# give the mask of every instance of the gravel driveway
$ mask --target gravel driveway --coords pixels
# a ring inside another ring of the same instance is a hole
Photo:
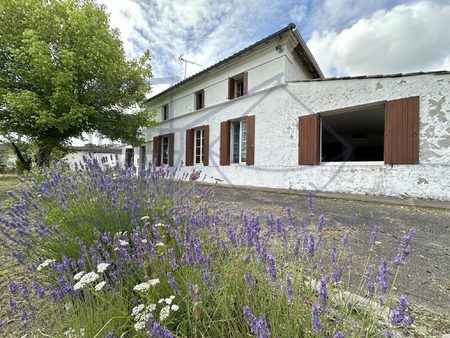
[[[441,317],[449,319],[444,325],[443,330],[450,334],[450,209],[427,208],[377,203],[317,197],[314,202],[314,213],[318,215],[323,214],[328,228],[344,231],[348,228],[351,232],[351,244],[356,257],[359,253],[366,258],[369,245],[369,236],[373,226],[378,226],[380,230],[379,241],[380,252],[392,258],[397,252],[398,246],[404,233],[413,227],[418,231],[412,245],[412,252],[407,266],[402,272],[396,285],[418,308],[422,308]],[[216,198],[235,210],[254,210],[261,214],[268,212],[280,214],[287,205],[292,206],[293,214],[302,219],[307,211],[307,196],[290,193],[280,193],[215,186],[214,191]]]

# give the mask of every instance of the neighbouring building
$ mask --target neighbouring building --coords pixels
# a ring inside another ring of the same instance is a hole
[[[76,146],[72,147],[73,151],[65,156],[64,155],[63,161],[67,162],[72,168],[76,165],[83,164],[85,159],[89,159],[96,160],[101,167],[117,167],[115,166],[123,167],[125,164],[125,157],[123,153],[125,151],[120,148],[109,147],[97,145],[87,145],[83,146]]]
[[[444,71],[437,72],[330,78],[325,78],[295,26],[291,24],[285,28],[202,71],[178,83],[148,100],[147,105],[158,112],[159,126],[147,128],[145,146],[134,150],[134,163],[143,168],[147,162],[157,166],[177,167],[176,175],[180,177],[186,172],[201,171],[199,180],[213,183],[290,189],[450,200],[450,72]]]

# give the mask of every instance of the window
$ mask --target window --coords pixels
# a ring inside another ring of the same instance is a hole
[[[231,122],[232,144],[232,163],[246,163],[246,152],[247,130],[247,123],[245,119],[241,121]]]
[[[174,165],[174,133],[164,134],[166,135],[157,136],[153,138],[153,162],[155,166],[167,165],[172,166]]]
[[[255,116],[248,116],[242,119],[231,121],[225,121],[221,123],[220,140],[220,165],[229,165],[230,163],[244,163],[247,165],[254,165],[255,126]]]
[[[381,161],[390,164],[406,164],[419,163],[419,141],[418,137],[419,123],[419,97],[408,98],[354,107],[350,107],[340,111],[324,112],[320,114],[313,114],[300,117],[299,122],[299,164],[319,164],[323,162],[348,162]]]
[[[204,90],[201,90],[195,93],[195,106],[196,110],[198,110],[204,108]]]
[[[204,159],[203,157],[204,153],[204,133],[202,128],[200,129],[196,129],[194,132],[195,137],[194,144],[195,149],[194,154],[195,164],[202,164]]]
[[[228,99],[233,99],[242,96],[246,95],[248,91],[248,74],[249,73],[245,72],[228,79]]]
[[[163,136],[161,139],[161,152],[162,156],[161,161],[162,159],[162,164],[168,164],[169,162],[169,137],[167,136]]]
[[[204,166],[208,166],[209,158],[209,126],[205,124],[205,126],[188,129],[186,131],[186,155],[185,162],[186,166],[196,165],[203,164]]]
[[[169,119],[169,107],[167,103],[166,105],[162,106],[161,111],[162,109],[162,121],[165,121]]]

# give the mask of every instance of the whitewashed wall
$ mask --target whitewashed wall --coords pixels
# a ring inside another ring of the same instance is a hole
[[[147,153],[151,159],[153,136],[171,132],[175,132],[175,150],[174,163],[179,166],[185,160],[185,129],[206,124],[210,126],[210,166],[183,167],[179,174],[186,170],[202,170],[201,180],[241,185],[362,194],[394,196],[404,196],[450,200],[450,75],[437,75],[429,74],[403,77],[322,81],[292,82],[245,96],[230,102],[226,102],[175,118],[147,131]],[[315,166],[298,166],[298,117],[302,115],[321,112],[416,95],[420,96],[420,165],[386,165],[382,162],[365,162],[327,163]],[[255,166],[249,166],[234,164],[227,166],[219,166],[219,148],[220,122],[246,115],[255,115]]]

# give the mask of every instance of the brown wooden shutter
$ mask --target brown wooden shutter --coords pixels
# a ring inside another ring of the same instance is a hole
[[[386,164],[414,164],[419,163],[419,96],[416,96],[397,100],[387,101],[385,107],[385,134],[384,159]]]
[[[299,164],[302,165],[316,164],[320,164],[320,114],[310,114],[312,115],[302,116],[299,119]]]
[[[186,150],[185,157],[186,155],[185,161],[185,165],[187,166],[191,166],[193,165],[193,161],[194,141],[194,130],[192,129],[187,129],[186,132]]]
[[[160,166],[161,164],[161,140],[160,136],[157,136],[153,138],[153,162],[155,166]]]
[[[246,164],[249,165],[254,165],[254,156],[255,134],[255,117],[254,115],[252,116],[248,116],[247,119],[247,133],[246,138],[247,136],[246,143]]]
[[[203,151],[204,157],[203,164],[204,166],[208,166],[209,164],[209,125],[205,125],[203,128],[204,142],[204,146]]]
[[[228,121],[223,121],[225,122],[221,122],[220,129],[220,165],[229,165],[230,163],[230,122]]]
[[[235,80],[231,78],[229,78],[228,81],[228,98],[229,100],[234,99],[235,85]]]
[[[202,92],[201,99],[201,107],[204,108],[205,106],[205,94],[204,90],[200,91]]]
[[[248,72],[244,72],[243,75],[243,95],[247,95],[248,91]]]
[[[167,135],[169,139],[169,166],[173,166],[174,164],[174,133],[171,133]]]

